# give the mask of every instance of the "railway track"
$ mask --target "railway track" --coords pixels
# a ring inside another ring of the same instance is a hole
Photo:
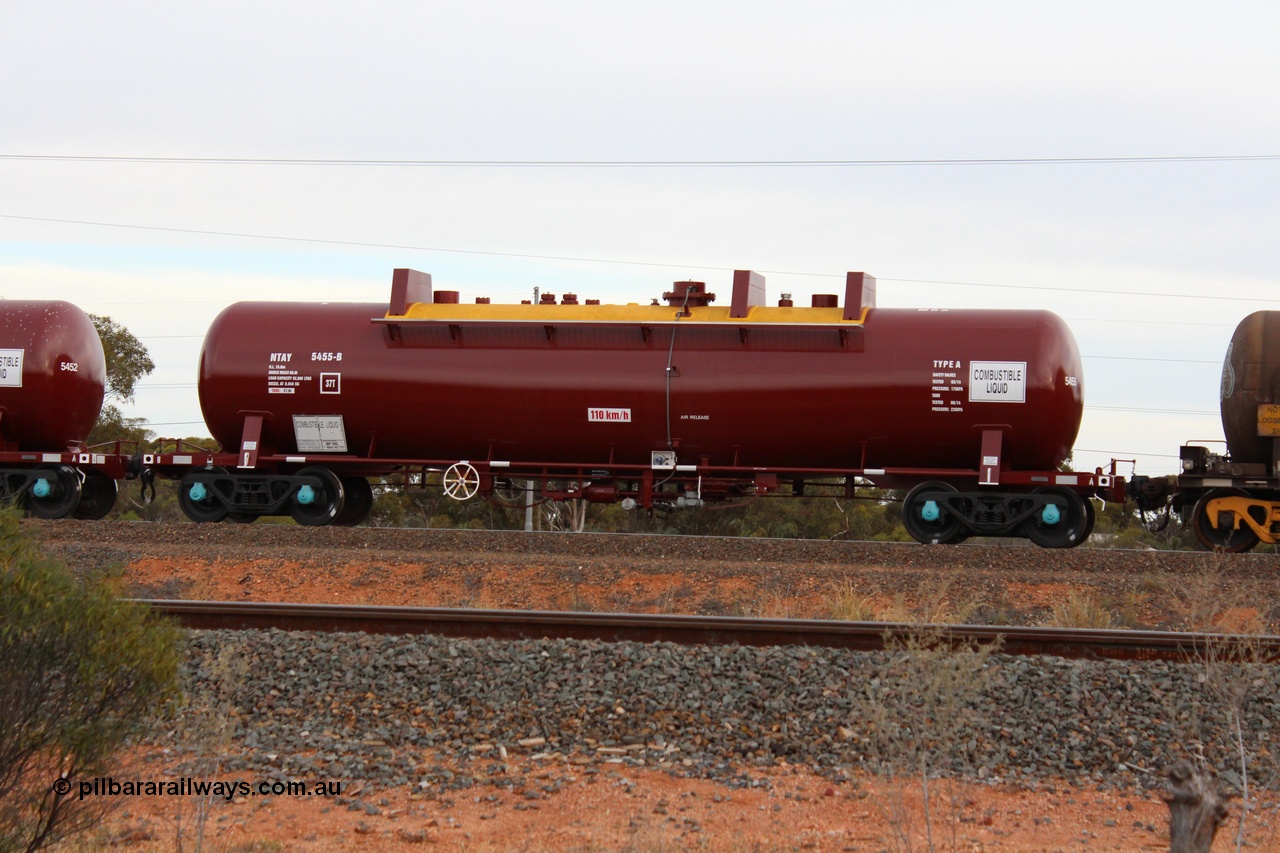
[[[890,623],[677,615],[401,607],[254,602],[225,602],[140,599],[144,605],[190,629],[233,629],[371,633],[376,634],[432,634],[454,637],[504,639],[587,639],[611,642],[670,642],[683,645],[810,646],[868,651],[883,649],[888,640],[916,635],[939,636],[955,644],[999,642],[1001,652],[1013,655],[1046,655],[1065,658],[1192,661],[1210,654],[1224,659],[1249,657],[1274,662],[1280,659],[1280,635],[1251,636],[1177,632],[962,625],[914,625]]]

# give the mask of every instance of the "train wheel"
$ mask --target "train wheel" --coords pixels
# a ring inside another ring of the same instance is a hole
[[[80,499],[82,488],[80,477],[74,469],[64,465],[59,465],[39,469],[41,476],[31,485],[25,496],[25,506],[28,513],[34,517],[46,519],[57,519],[65,517],[74,510]]]
[[[336,521],[343,509],[345,495],[342,483],[332,471],[322,467],[307,467],[298,472],[298,476],[318,478],[321,484],[318,490],[309,486],[301,486],[294,496],[290,508],[290,514],[298,524],[308,526],[321,526]]]
[[[1085,528],[1080,540],[1081,543],[1087,540],[1092,533],[1096,523],[1096,512],[1091,499],[1084,499],[1083,503],[1086,511],[1086,519]]]
[[[220,521],[228,516],[228,508],[214,496],[210,487],[200,480],[193,474],[189,474],[181,480],[178,493],[179,505],[185,515],[191,520],[198,523],[211,523]]]
[[[374,499],[372,487],[366,478],[353,476],[339,477],[344,491],[344,501],[342,510],[332,523],[337,526],[354,527],[367,519],[372,509]]]
[[[911,490],[904,500],[902,515],[903,524],[907,531],[915,540],[924,544],[953,544],[967,537],[966,529],[962,521],[948,510],[947,506],[927,497],[924,493],[957,492],[955,488],[945,483],[932,481],[920,484]]]
[[[1229,512],[1218,513],[1216,518],[1211,518],[1208,506],[1209,502],[1216,499],[1230,497],[1249,497],[1246,492],[1236,489],[1223,488],[1211,490],[1203,495],[1193,508],[1191,523],[1197,539],[1206,550],[1233,553],[1241,553],[1252,549],[1259,541],[1257,536],[1251,528],[1242,523],[1236,528],[1234,514]]]
[[[97,520],[104,518],[114,507],[118,493],[118,487],[115,480],[98,471],[86,471],[82,485],[80,498],[72,514],[76,519]]]
[[[260,516],[255,513],[247,512],[228,512],[227,519],[235,523],[244,524],[253,524]]]
[[[1055,499],[1026,521],[1022,529],[1025,536],[1035,544],[1047,548],[1070,548],[1081,544],[1088,536],[1092,526],[1090,522],[1090,508],[1082,497],[1075,492],[1061,487],[1046,487],[1035,491],[1040,495],[1051,496]]]
[[[527,491],[524,485],[510,479],[500,479],[495,482],[491,497],[498,505],[510,507],[520,507],[524,505],[527,499]]]

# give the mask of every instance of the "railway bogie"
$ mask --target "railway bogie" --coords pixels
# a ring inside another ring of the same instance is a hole
[[[153,458],[148,472],[178,480],[179,507],[190,520],[203,523],[230,520],[243,523],[251,522],[260,517],[287,515],[303,526],[337,525],[353,526],[367,519],[373,504],[372,488],[366,478],[351,474],[339,474],[325,466],[306,466],[292,473],[272,472],[246,473],[215,465],[190,470],[159,455]]]
[[[1075,491],[1065,487],[1042,487],[1031,492],[997,493],[958,490],[947,483],[927,482],[912,489],[904,499],[902,519],[908,533],[918,541],[928,544],[956,544],[974,536],[1023,536],[1041,547],[1052,548],[1076,547],[1087,539],[1092,530],[1095,516],[1091,503]]]
[[[1209,550],[1236,553],[1247,551],[1259,544],[1275,545],[1280,541],[1280,479],[1273,464],[1252,462],[1237,463],[1228,455],[1213,454],[1204,446],[1188,445],[1181,449],[1182,475],[1165,479],[1161,486],[1164,494],[1203,547]]]

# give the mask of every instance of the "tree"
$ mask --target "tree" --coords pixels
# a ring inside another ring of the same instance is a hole
[[[43,555],[21,531],[16,510],[0,510],[0,672],[0,851],[36,850],[92,825],[110,803],[110,797],[80,797],[96,776],[110,776],[112,758],[146,719],[178,694],[178,630],[153,618],[142,606],[116,598],[109,577],[76,578],[65,566]]]
[[[127,418],[115,403],[133,403],[136,385],[139,380],[153,371],[155,366],[145,345],[126,328],[106,316],[89,314],[90,319],[96,328],[104,350],[107,377],[104,404],[97,423],[89,436],[87,443],[93,445],[120,440],[130,443],[140,443],[149,439],[151,434],[145,427],[145,418]]]
[[[155,366],[146,347],[126,328],[106,316],[88,314],[97,330],[103,346],[107,372],[106,399],[133,403],[137,381],[153,371]]]

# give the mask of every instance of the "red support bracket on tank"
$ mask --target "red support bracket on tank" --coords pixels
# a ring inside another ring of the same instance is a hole
[[[730,317],[735,319],[746,318],[749,314],[751,308],[764,305],[766,300],[765,279],[763,275],[749,270],[734,270]]]
[[[763,496],[775,491],[779,488],[779,476],[775,473],[757,473],[754,478],[754,483],[757,496]]]
[[[876,281],[874,277],[864,272],[848,272],[846,276],[846,285],[843,320],[858,320],[862,318],[864,309],[876,307]]]
[[[244,424],[237,467],[251,469],[256,467],[258,459],[263,420],[263,415],[246,415]]]
[[[997,429],[984,429],[982,435],[979,470],[980,472],[979,485],[999,485],[1000,479],[1002,440],[1002,431]]]
[[[393,270],[393,279],[388,314],[393,315],[405,315],[409,305],[418,302],[433,302],[432,275],[411,269],[399,268]]]

